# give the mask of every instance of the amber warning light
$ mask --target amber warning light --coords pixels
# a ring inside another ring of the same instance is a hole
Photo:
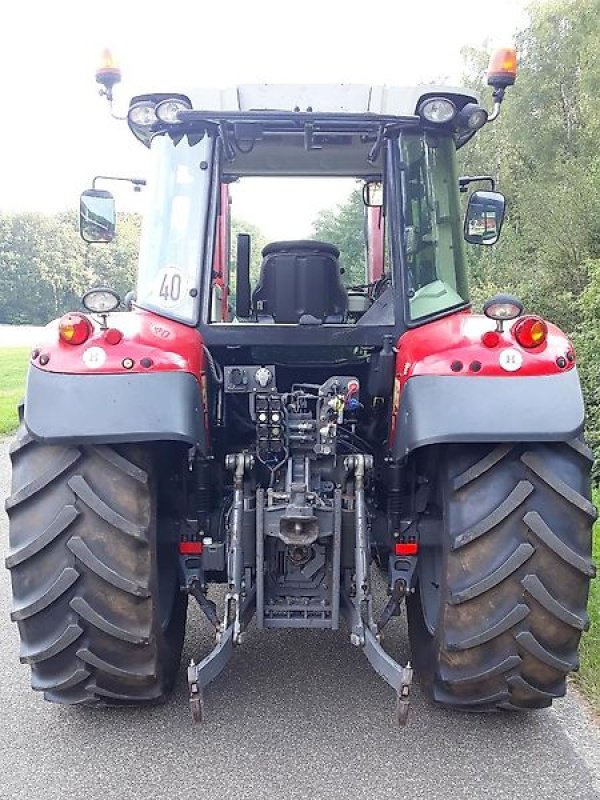
[[[517,71],[517,56],[515,48],[500,48],[493,52],[490,58],[487,75],[487,80],[488,84],[496,89],[505,88],[514,84],[516,79]]]
[[[101,56],[101,62],[99,67],[96,71],[96,82],[101,84],[103,88],[102,93],[107,95],[110,99],[112,95],[112,90],[115,85],[121,81],[121,71],[114,57],[109,49],[104,49]]]

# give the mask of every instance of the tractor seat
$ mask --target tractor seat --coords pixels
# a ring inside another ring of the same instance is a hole
[[[258,283],[252,294],[252,306],[258,321],[293,324],[343,323],[346,316],[348,300],[346,291],[341,279],[338,248],[331,244],[308,240],[269,243],[262,251],[263,259]]]

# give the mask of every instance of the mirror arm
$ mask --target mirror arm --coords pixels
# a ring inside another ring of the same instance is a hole
[[[135,178],[98,175],[93,178],[92,184],[92,188],[96,190],[96,181],[102,180],[109,181],[120,181],[132,183],[134,191],[139,192],[143,186],[146,186],[146,180],[141,178]]]
[[[465,176],[459,177],[459,192],[464,193],[468,190],[468,186],[472,183],[479,182],[483,183],[485,182],[489,182],[492,191],[496,191],[496,180],[491,176],[484,175],[480,176]]]

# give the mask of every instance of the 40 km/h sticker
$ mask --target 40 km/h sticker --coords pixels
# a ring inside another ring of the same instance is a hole
[[[506,349],[501,352],[499,356],[499,365],[506,371],[512,372],[520,369],[523,363],[523,356],[518,350],[510,348],[512,349]]]
[[[157,277],[155,288],[155,302],[165,308],[173,308],[179,305],[187,296],[186,278],[182,271],[174,267],[169,267],[160,271]]]

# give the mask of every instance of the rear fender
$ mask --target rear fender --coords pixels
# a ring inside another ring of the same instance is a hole
[[[59,340],[57,323],[52,323],[45,329],[43,340],[34,348],[27,380],[24,413],[24,424],[35,439],[46,442],[102,443],[169,440],[186,442],[206,453],[209,447],[207,419],[207,378],[203,342],[197,330],[136,308],[133,312],[109,315],[108,328],[121,331],[122,339],[112,345],[106,330],[95,323],[93,334],[82,346],[69,345]]]
[[[558,328],[549,324],[548,340],[541,346],[528,351],[520,346],[512,335],[512,325],[508,322],[495,347],[484,346],[482,337],[485,332],[494,330],[494,323],[485,317],[468,313],[460,313],[409,331],[397,343],[396,375],[389,442],[392,457],[399,460],[421,446],[447,442],[540,441],[566,441],[580,434],[584,421],[584,407],[572,344]]]

